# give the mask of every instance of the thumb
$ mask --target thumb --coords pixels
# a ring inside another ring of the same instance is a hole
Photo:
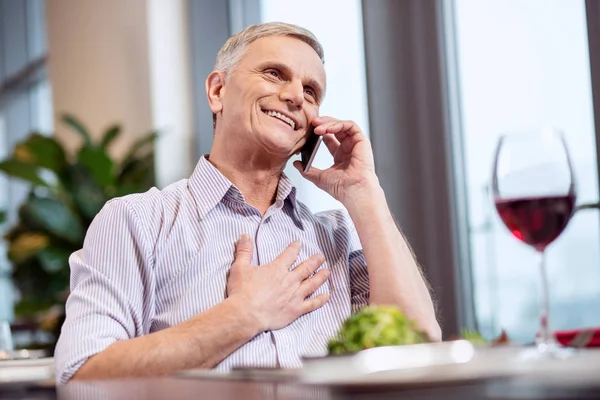
[[[234,264],[239,264],[248,265],[251,263],[253,254],[253,248],[252,244],[251,239],[247,234],[242,234],[236,243],[234,260]]]
[[[311,182],[317,185],[318,187],[318,184],[321,180],[321,175],[323,171],[313,166],[309,168],[308,172],[305,173],[301,162],[297,160],[295,161],[294,161],[293,165],[299,172],[302,176]]]

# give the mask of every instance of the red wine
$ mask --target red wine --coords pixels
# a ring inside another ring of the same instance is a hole
[[[541,251],[554,240],[559,236],[566,226],[573,213],[575,201],[575,195],[567,195],[565,196],[554,196],[530,198],[525,198],[501,200],[496,200],[495,204],[499,214],[504,223],[515,237]]]

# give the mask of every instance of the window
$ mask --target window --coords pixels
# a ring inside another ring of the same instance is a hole
[[[461,138],[468,206],[469,235],[476,319],[479,328],[486,337],[496,336],[503,327],[512,339],[523,342],[531,342],[538,328],[539,292],[539,272],[535,252],[513,238],[499,219],[491,201],[489,190],[494,149],[500,134],[513,128],[547,125],[556,126],[564,131],[574,165],[578,186],[578,203],[597,201],[598,193],[597,159],[595,141],[585,7],[584,0],[455,0],[453,9],[456,44],[456,53],[457,67],[460,117],[462,124]],[[575,215],[563,235],[548,248],[546,255],[550,288],[551,324],[552,329],[566,329],[600,325],[600,246],[599,219],[591,210]]]
[[[48,134],[53,131],[53,115],[50,86],[46,76],[46,44],[44,0],[30,0],[22,1],[0,0],[0,160],[8,155],[16,143],[24,138],[33,130]],[[24,183],[7,179],[4,175],[0,174],[0,210],[7,210],[7,222],[0,226],[0,234],[17,220],[17,207],[28,191],[28,186]],[[5,244],[0,241],[0,320],[13,320],[13,301],[14,297],[10,277],[10,269],[6,254]]]
[[[296,24],[308,29],[315,34],[323,46],[325,53],[325,67],[327,78],[327,94],[321,107],[320,114],[355,121],[368,136],[368,116],[361,4],[361,0],[306,0],[301,2],[274,0],[261,0],[261,22],[279,21]],[[298,198],[314,212],[342,208],[341,204],[303,178],[289,162],[285,171],[298,189]],[[313,164],[319,168],[328,168],[333,162],[325,146],[321,146]],[[330,22],[333,14],[337,20],[344,20],[344,28],[340,29]]]

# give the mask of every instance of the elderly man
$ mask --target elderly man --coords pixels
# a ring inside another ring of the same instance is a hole
[[[214,71],[206,79],[207,100],[214,115],[214,142],[210,155],[201,157],[191,177],[159,189],[108,201],[90,227],[83,248],[71,256],[72,279],[66,319],[55,355],[58,383],[82,379],[168,374],[186,368],[214,368],[224,371],[237,366],[298,367],[302,355],[324,354],[327,342],[351,313],[368,304],[396,304],[435,341],[441,337],[429,291],[410,250],[396,226],[375,173],[371,145],[355,123],[318,116],[326,85],[322,47],[311,32],[291,24],[269,23],[249,27],[228,40],[218,54]],[[290,157],[301,150],[312,124],[334,157],[334,164],[326,170],[312,168],[302,175],[341,202],[347,210],[313,214],[296,197],[296,190],[282,171]]]

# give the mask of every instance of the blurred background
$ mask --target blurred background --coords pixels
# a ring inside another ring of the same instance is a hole
[[[446,338],[466,328],[479,330],[487,339],[497,336],[503,328],[517,342],[531,341],[538,327],[539,281],[535,251],[514,239],[498,218],[489,192],[494,150],[501,133],[519,127],[551,125],[563,130],[574,162],[579,204],[598,202],[598,136],[593,115],[600,117],[600,6],[594,0],[155,0],[0,0],[0,160],[0,232],[7,237],[0,244],[0,319],[12,322],[21,346],[51,346],[61,322],[62,305],[68,289],[68,253],[79,247],[89,221],[108,198],[170,183],[189,176],[198,158],[211,150],[212,122],[204,91],[204,81],[214,65],[216,53],[228,37],[254,22],[287,21],[310,29],[324,45],[328,88],[321,114],[356,121],[373,142],[377,171],[391,208],[433,285]],[[564,329],[600,326],[600,221],[596,210],[582,210],[575,215],[565,232],[547,251],[553,329]],[[298,187],[300,198],[315,212],[342,206],[288,168],[287,172]],[[315,165],[325,167],[332,160],[323,146]]]

